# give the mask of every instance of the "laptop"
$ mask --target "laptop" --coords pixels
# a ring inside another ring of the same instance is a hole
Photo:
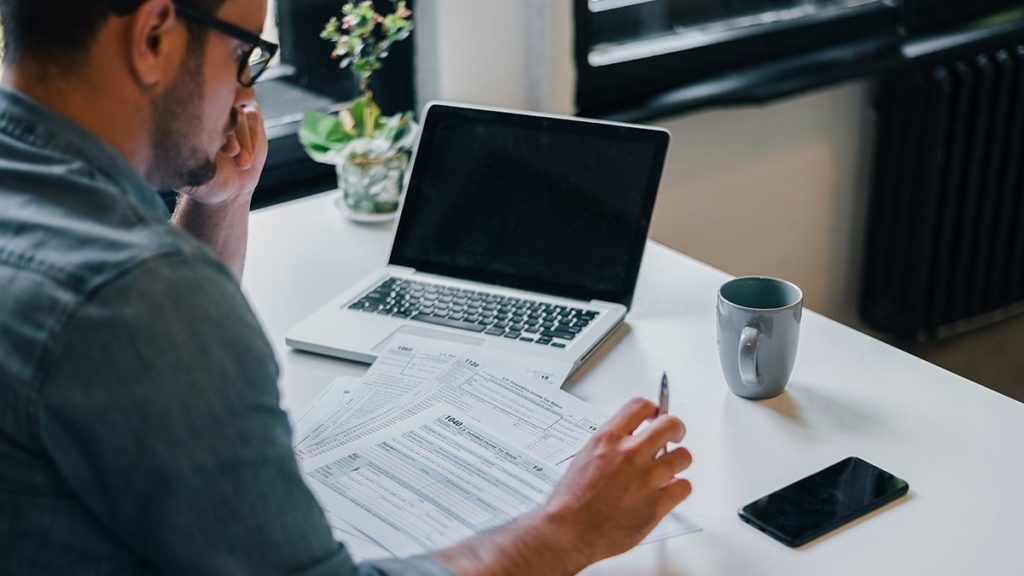
[[[631,304],[668,145],[669,132],[656,128],[528,112],[434,102],[424,109],[421,131],[413,157],[387,265],[371,273],[290,330],[285,341],[295,349],[369,363],[385,351],[393,335],[406,333],[489,347],[518,354],[571,363],[576,370],[622,322]]]

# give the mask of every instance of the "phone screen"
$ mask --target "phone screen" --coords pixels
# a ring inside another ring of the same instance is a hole
[[[856,457],[850,457],[740,508],[739,514],[742,519],[789,546],[799,546],[905,494],[909,487],[905,481]]]

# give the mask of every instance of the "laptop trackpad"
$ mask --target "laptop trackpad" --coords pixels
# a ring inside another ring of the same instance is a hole
[[[447,341],[468,346],[477,346],[484,343],[484,339],[460,335],[428,328],[409,325],[403,325],[376,345],[372,350],[374,353],[381,354],[385,351],[388,344],[394,337],[400,334],[406,334],[438,340]]]

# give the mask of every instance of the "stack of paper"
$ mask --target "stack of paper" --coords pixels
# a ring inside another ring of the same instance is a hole
[[[310,487],[322,505],[335,532],[355,557],[405,556],[435,550],[504,523],[543,504],[569,462],[605,419],[602,413],[559,388],[571,366],[512,357],[480,349],[411,336],[396,338],[362,380],[340,379],[331,384],[296,423],[295,448]],[[648,540],[659,539],[700,530],[681,515],[672,515]]]

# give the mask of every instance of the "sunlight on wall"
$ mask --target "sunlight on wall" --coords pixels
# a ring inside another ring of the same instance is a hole
[[[267,18],[262,36],[266,39],[279,44],[279,32],[277,22],[277,0],[268,0]]]

